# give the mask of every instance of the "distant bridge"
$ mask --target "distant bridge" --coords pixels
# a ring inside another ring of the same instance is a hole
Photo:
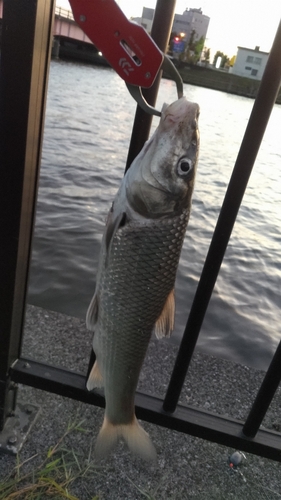
[[[72,11],[67,10],[60,7],[55,7],[55,17],[53,27],[53,36],[61,36],[88,43],[92,44],[91,40],[90,40],[76,23],[73,17]],[[0,0],[0,17],[2,20],[3,14],[3,0]]]
[[[55,17],[53,29],[53,36],[61,36],[88,43],[92,44],[91,40],[87,36],[81,29],[74,20],[73,16],[72,11],[67,10],[60,7],[55,7]]]
[[[108,65],[107,61],[103,58],[101,54],[95,46],[74,20],[72,11],[56,7],[55,12],[55,17],[53,27],[53,41],[52,56],[56,58],[71,59],[78,60],[95,64]]]
[[[55,16],[53,26],[53,41],[52,56],[55,57],[69,58],[81,60],[97,64],[108,64],[100,54],[95,46],[74,20],[72,11],[67,10],[60,7],[55,7]],[[0,0],[0,27],[2,22],[3,12],[3,0]]]

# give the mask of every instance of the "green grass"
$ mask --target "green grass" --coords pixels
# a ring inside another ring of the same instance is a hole
[[[71,487],[77,479],[96,474],[100,474],[100,468],[96,466],[90,458],[86,463],[81,463],[76,453],[72,450],[65,449],[62,444],[67,436],[74,431],[85,432],[81,423],[69,424],[65,432],[58,442],[47,451],[46,455],[39,464],[31,468],[29,462],[34,462],[38,454],[21,463],[18,455],[16,465],[10,474],[4,481],[0,482],[0,500],[42,500],[48,498],[56,500],[62,499],[75,500],[79,500],[79,498],[71,494]],[[98,500],[98,496],[89,497],[89,500]],[[31,469],[29,472],[23,472],[26,468]]]
[[[66,439],[71,433],[78,432],[88,433],[89,431],[83,428],[83,422],[69,424],[64,433],[55,445],[51,447],[43,454],[37,454],[23,461],[17,456],[15,465],[9,476],[0,482],[0,500],[60,500],[64,499],[73,500],[80,500],[73,492],[77,484],[85,479],[84,488],[89,480],[91,480],[97,476],[107,478],[109,471],[108,466],[99,466],[92,458],[91,445],[87,457],[78,454],[65,443]],[[200,500],[204,498],[217,500],[226,498],[224,490],[227,490],[229,498],[238,498],[237,492],[241,498],[250,499],[269,500],[281,498],[281,494],[273,490],[267,485],[262,484],[259,478],[259,469],[254,468],[254,464],[245,464],[232,475],[230,470],[222,476],[222,483],[217,485],[212,484],[212,477],[205,476],[205,483],[201,487],[208,483],[208,496],[205,498],[202,490],[191,497]],[[168,473],[165,473],[153,488],[142,488],[126,474],[126,479],[145,500],[156,500],[163,497],[163,491],[169,480]],[[89,492],[86,500],[101,500],[100,496],[95,492],[93,497]],[[166,498],[172,500],[179,497],[179,490],[173,495]],[[182,499],[187,498],[183,490]]]

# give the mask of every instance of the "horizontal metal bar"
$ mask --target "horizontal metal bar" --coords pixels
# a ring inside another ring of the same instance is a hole
[[[240,421],[217,415],[193,407],[178,405],[176,411],[172,414],[163,411],[163,400],[137,391],[135,400],[137,417],[152,423],[214,442],[281,462],[281,434],[261,428],[253,439],[245,437],[242,431],[244,424]],[[100,407],[104,407],[105,403],[102,391],[88,392],[85,387],[86,381],[85,375],[45,364],[29,359],[22,359],[16,361],[10,371],[10,376],[13,381],[77,400]]]

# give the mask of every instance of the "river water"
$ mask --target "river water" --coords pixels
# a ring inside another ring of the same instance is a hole
[[[123,82],[112,69],[52,60],[50,72],[42,161],[28,296],[28,302],[49,309],[83,318],[94,290],[98,255],[106,215],[123,175],[134,117],[135,105]],[[281,142],[280,137],[281,107],[275,105],[267,129],[234,229],[199,338],[198,348],[208,353],[255,367],[266,369],[281,337],[280,299],[281,295],[281,213],[280,209],[281,187]],[[199,103],[201,110],[200,119],[201,147],[192,212],[186,236],[176,282],[176,327],[172,337],[174,342],[180,341],[219,212],[253,104],[253,100],[184,84],[186,98]],[[176,91],[173,82],[163,79],[158,98],[158,106],[176,99]],[[154,117],[153,129],[159,120]]]

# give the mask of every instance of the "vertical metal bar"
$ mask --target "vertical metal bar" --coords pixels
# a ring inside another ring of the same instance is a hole
[[[163,52],[166,52],[173,22],[176,0],[158,0],[157,3],[153,20],[151,36],[158,46]],[[125,171],[127,171],[135,157],[136,157],[141,150],[146,140],[148,139],[152,121],[152,116],[143,111],[138,105],[136,109],[135,117],[128,154]],[[157,76],[153,86],[148,89],[143,89],[143,94],[145,98],[150,105],[155,106],[162,73],[161,71]],[[95,355],[92,349],[87,372],[87,378],[91,370],[95,360]]]
[[[151,36],[158,46],[163,52],[166,52],[173,22],[176,0],[158,0],[154,15]],[[128,154],[125,171],[127,171],[135,157],[136,157],[141,150],[145,142],[148,138],[152,122],[152,116],[143,111],[138,105],[136,109],[135,117]],[[155,106],[157,96],[161,78],[162,72],[157,75],[153,86],[148,89],[143,89],[143,94],[145,98],[150,105]],[[92,349],[87,372],[87,378],[91,370],[95,360],[95,355]]]
[[[273,106],[275,102],[281,81],[281,24],[280,22],[276,35],[253,108],[240,149],[221,210],[207,256],[192,306],[171,378],[163,406],[164,410],[171,412],[175,410],[190,362],[198,337],[224,255],[235,221],[263,136]]]
[[[248,437],[254,437],[258,431],[264,417],[267,411],[277,389],[281,380],[281,343],[280,341],[275,353],[258,393],[243,428],[244,435]]]
[[[166,52],[173,23],[176,0],[158,0],[154,15],[151,36],[158,46],[164,53]],[[137,107],[135,117],[127,159],[126,170],[130,167],[131,163],[141,150],[145,142],[148,139],[153,117],[149,115],[138,106]],[[145,98],[150,105],[155,106],[157,96],[161,78],[162,72],[159,72],[153,86],[148,89],[143,89],[143,94]]]
[[[50,57],[54,0],[18,0],[14,2],[4,0],[0,81],[0,231],[1,238],[0,253],[0,424],[0,431],[5,423],[5,416],[9,408],[7,392],[9,388],[8,371],[10,366],[19,355],[21,346],[31,242],[41,150],[47,77]]]

